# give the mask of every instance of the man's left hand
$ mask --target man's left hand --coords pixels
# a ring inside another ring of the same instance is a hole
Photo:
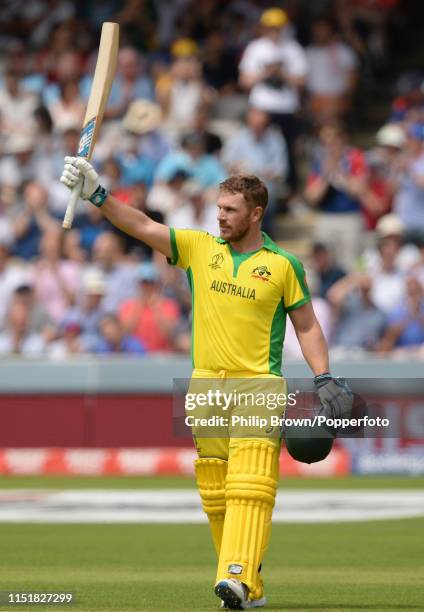
[[[354,395],[344,378],[334,378],[328,373],[314,377],[314,384],[320,400],[322,408],[320,413],[331,419],[347,418],[351,418],[354,399]]]

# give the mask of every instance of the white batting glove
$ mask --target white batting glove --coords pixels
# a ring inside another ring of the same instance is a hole
[[[71,190],[77,185],[81,178],[83,179],[81,194],[81,198],[85,200],[89,200],[98,207],[102,205],[107,196],[107,192],[100,184],[98,175],[93,166],[85,159],[81,157],[70,157],[68,156],[64,158],[65,164],[60,181]]]

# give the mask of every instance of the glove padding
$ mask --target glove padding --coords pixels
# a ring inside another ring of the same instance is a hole
[[[329,373],[315,378],[314,382],[320,401],[322,407],[320,414],[332,419],[351,418],[354,399],[354,395],[344,378],[333,378]]]
[[[89,200],[100,186],[99,176],[92,165],[85,159],[81,157],[70,157],[68,156],[64,158],[65,163],[62,175],[59,181],[71,190],[76,186],[81,177],[83,177],[83,181],[81,194],[81,198],[85,200]]]

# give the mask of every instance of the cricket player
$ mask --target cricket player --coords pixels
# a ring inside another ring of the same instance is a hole
[[[243,175],[230,177],[220,184],[217,211],[220,233],[217,237],[201,231],[172,229],[152,220],[143,213],[120,203],[100,185],[98,175],[92,165],[83,158],[66,157],[61,182],[72,189],[83,176],[82,197],[98,207],[115,226],[165,255],[170,263],[186,270],[192,292],[193,312],[192,354],[193,368],[192,384],[200,380],[222,381],[228,385],[234,379],[255,383],[264,379],[275,385],[285,385],[281,373],[282,351],[287,314],[293,323],[303,354],[313,373],[316,386],[326,413],[332,416],[346,416],[351,406],[348,389],[331,376],[326,342],[313,310],[303,267],[296,257],[277,246],[260,228],[268,200],[266,185],[255,176]],[[221,600],[221,606],[230,609],[248,609],[262,606],[266,603],[260,569],[269,538],[279,470],[280,438],[273,436],[244,434],[231,429],[228,437],[195,437],[198,458],[195,463],[195,472],[203,507],[208,517],[218,560],[215,593]]]

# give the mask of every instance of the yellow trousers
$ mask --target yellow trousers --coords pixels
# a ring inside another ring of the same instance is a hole
[[[260,598],[263,593],[263,585],[259,569],[269,541],[279,470],[280,434],[279,427],[271,425],[270,416],[283,416],[285,403],[276,406],[272,401],[272,410],[263,400],[263,396],[274,399],[278,393],[283,401],[287,389],[284,379],[268,374],[259,375],[249,372],[194,370],[189,391],[194,397],[206,396],[214,401],[202,404],[191,411],[192,417],[198,419],[192,429],[198,456],[195,466],[196,477],[203,507],[209,519],[212,537],[218,558],[216,582],[226,578],[235,578],[247,585],[250,599]],[[217,428],[208,424],[216,422],[220,416],[222,420]],[[240,399],[248,399],[252,404],[244,403]]]

